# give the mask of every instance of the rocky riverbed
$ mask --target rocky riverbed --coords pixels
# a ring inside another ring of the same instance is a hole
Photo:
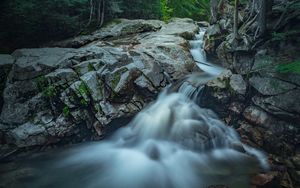
[[[192,72],[201,72],[189,51],[189,40],[193,39],[199,29],[198,25],[191,19],[174,19],[169,23],[153,20],[129,20],[121,19],[87,36],[82,36],[56,43],[49,44],[46,48],[16,50],[12,55],[0,55],[0,90],[2,94],[0,98],[0,124],[1,158],[5,158],[14,152],[28,148],[44,148],[101,139],[118,128],[127,124],[135,114],[156,98],[159,92],[169,84],[176,82]],[[299,186],[300,172],[300,152],[299,148],[300,140],[299,124],[300,120],[300,79],[299,74],[286,74],[276,72],[275,67],[281,60],[273,49],[265,46],[255,51],[248,48],[236,49],[239,53],[238,61],[233,60],[229,37],[226,39],[226,21],[222,20],[216,24],[209,27],[206,33],[205,49],[211,55],[218,56],[219,62],[228,69],[217,78],[201,86],[202,90],[199,105],[213,110],[230,126],[234,127],[238,131],[243,142],[268,153],[272,170],[267,174],[263,174],[253,179],[255,185],[267,187],[285,187],[290,188]],[[298,49],[291,45],[289,53],[293,53]]]
[[[128,20],[124,19],[110,25],[88,36],[79,37],[51,45],[57,47],[33,49],[23,49],[17,50],[11,55],[1,55],[1,82],[6,83],[1,85],[2,96],[0,121],[1,139],[2,144],[12,144],[19,147],[41,146],[58,143],[73,143],[88,140],[98,139],[104,136],[109,130],[126,124],[130,118],[156,97],[159,91],[170,83],[197,69],[190,53],[187,39],[192,39],[199,27],[190,19],[175,19],[168,24],[154,20]]]

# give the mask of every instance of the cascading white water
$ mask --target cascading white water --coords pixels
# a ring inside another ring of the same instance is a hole
[[[190,41],[190,47],[191,47],[190,51],[195,61],[197,61],[197,64],[200,69],[209,74],[216,76],[221,74],[224,70],[224,69],[219,66],[213,64],[208,62],[206,56],[206,54],[204,48],[204,37],[206,29],[204,28],[200,28],[199,33],[196,35],[195,40]]]
[[[22,187],[30,187],[97,188],[101,187],[106,188],[205,188],[211,185],[225,185],[231,188],[243,188],[249,186],[249,175],[257,173],[261,169],[267,168],[266,158],[258,151],[241,143],[235,130],[227,126],[210,110],[202,108],[195,104],[195,93],[199,92],[184,81],[177,93],[170,93],[167,88],[162,92],[156,101],[140,112],[128,126],[117,131],[113,137],[106,141],[86,145],[68,150],[51,162],[47,164],[40,165],[38,172],[39,176],[26,183],[22,182]],[[219,71],[209,69],[210,73],[215,75]],[[201,42],[192,42],[196,46],[201,46]],[[203,37],[201,31],[198,37]]]

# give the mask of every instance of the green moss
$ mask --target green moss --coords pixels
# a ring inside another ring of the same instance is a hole
[[[81,99],[80,102],[80,104],[84,106],[88,106],[88,102],[84,99]]]
[[[50,98],[56,96],[58,92],[56,88],[53,86],[47,86],[49,87],[45,88],[46,89],[42,91],[43,95]]]
[[[300,60],[296,60],[296,61],[290,63],[284,64],[280,64],[276,67],[276,71],[280,73],[293,73],[300,74]]]
[[[112,87],[115,88],[120,81],[122,74],[123,74],[128,71],[128,68],[124,67],[125,68],[122,68],[118,70],[113,74],[113,78],[111,82],[112,83]]]
[[[83,82],[81,82],[80,86],[79,84],[79,89],[78,90],[81,95],[84,96],[89,94],[89,90],[85,83]]]
[[[36,84],[39,91],[40,92],[45,96],[51,98],[56,96],[58,92],[57,88],[55,86],[51,85],[49,85],[46,78],[44,77],[46,76],[41,76],[36,79]]]
[[[48,87],[48,83],[46,78],[44,77],[46,76],[41,76],[37,78],[36,77],[35,83],[36,81],[36,85],[39,91],[42,92]]]
[[[70,113],[70,108],[68,106],[64,106],[63,111],[64,112],[62,112],[64,117],[69,117]]]
[[[88,71],[90,72],[91,71],[95,71],[95,70],[94,66],[90,63],[88,65]]]

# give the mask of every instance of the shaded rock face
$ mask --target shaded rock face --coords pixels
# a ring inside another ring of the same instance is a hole
[[[299,167],[292,162],[294,158],[296,159],[299,154],[300,138],[300,121],[299,117],[300,113],[300,99],[299,86],[300,82],[294,81],[298,79],[290,79],[294,82],[281,80],[276,77],[286,77],[283,75],[272,77],[267,77],[267,75],[256,75],[250,76],[237,74],[227,71],[216,79],[207,83],[203,89],[200,101],[200,106],[213,109],[217,114],[223,118],[226,123],[235,127],[239,133],[244,143],[260,149],[268,153],[270,158],[271,164],[275,166],[271,173],[274,178],[272,181],[278,181],[276,185],[286,181],[291,185],[294,183],[297,185]],[[280,172],[282,164],[289,172]],[[286,177],[291,178],[287,181]]]
[[[0,111],[1,111],[3,104],[3,96],[2,98],[3,91],[5,87],[7,78],[11,68],[14,61],[13,57],[9,55],[0,55]]]
[[[257,27],[257,20],[250,17],[256,15],[250,7],[255,4],[254,0],[247,3],[239,5],[239,36],[235,39],[232,33],[233,23],[232,17],[233,7],[227,3],[220,6],[219,13],[219,18],[214,24],[209,27],[205,36],[205,49],[208,55],[217,58],[219,63],[233,72],[230,75],[226,74],[205,86],[202,97],[201,104],[206,107],[211,108],[215,111],[227,122],[237,128],[244,142],[268,152],[272,165],[284,165],[287,170],[283,172],[282,168],[275,168],[271,170],[274,177],[271,183],[264,183],[260,186],[267,185],[264,187],[299,187],[299,167],[292,162],[293,158],[299,155],[300,141],[300,130],[299,107],[300,95],[299,91],[300,81],[300,75],[292,71],[283,72],[279,70],[279,66],[299,60],[299,37],[295,35],[282,39],[276,39],[271,33],[286,33],[292,30],[298,30],[299,16],[292,17],[299,14],[298,10],[293,13],[289,13],[293,19],[286,19],[283,25],[281,25],[279,31],[272,23],[279,23],[280,17],[277,15],[283,15],[284,9],[284,4],[280,1],[271,1],[266,3],[273,9],[268,14],[267,23],[267,32],[265,36],[258,36],[256,31]],[[260,177],[260,181],[268,179]]]
[[[121,20],[96,32],[91,35],[72,39],[55,44],[60,47],[35,49],[25,49],[17,50],[7,59],[14,60],[3,94],[4,103],[0,116],[0,133],[4,135],[3,142],[22,147],[37,146],[55,143],[71,143],[86,140],[98,139],[104,136],[107,130],[112,130],[111,126],[116,122],[125,125],[129,119],[142,109],[148,103],[154,99],[160,90],[170,83],[179,79],[197,68],[189,52],[187,39],[193,38],[199,27],[190,19],[175,19],[167,24],[159,21],[131,20]],[[63,48],[62,47],[77,47],[75,48]]]

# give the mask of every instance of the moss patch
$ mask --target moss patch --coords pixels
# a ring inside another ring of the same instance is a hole
[[[113,73],[112,77],[113,75],[113,77],[111,81],[112,86],[111,84],[111,86],[114,88],[117,86],[121,79],[122,74],[123,74],[128,71],[128,68],[124,67],[120,69]]]
[[[70,108],[68,106],[64,106],[63,111],[62,112],[64,117],[69,117],[70,115]]]
[[[84,82],[80,82],[82,83],[80,84],[78,89],[79,93],[83,96],[85,96],[89,94],[89,90],[85,83]]]

